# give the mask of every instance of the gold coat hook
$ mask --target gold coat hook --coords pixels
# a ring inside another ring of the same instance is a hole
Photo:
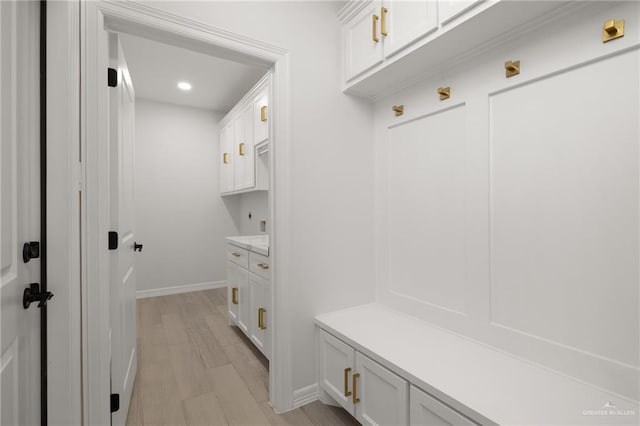
[[[440,99],[441,100],[445,100],[450,98],[450,87],[439,87],[437,90],[438,95],[439,93]]]
[[[603,43],[619,38],[624,36],[624,20],[617,20],[613,19],[605,22],[603,26],[602,35],[602,39]]]
[[[505,64],[505,73],[507,78],[517,75],[520,73],[520,62],[519,60],[517,61],[506,61]]]
[[[404,111],[404,106],[402,105],[394,105],[392,108],[392,109],[395,113],[395,117],[403,115]]]

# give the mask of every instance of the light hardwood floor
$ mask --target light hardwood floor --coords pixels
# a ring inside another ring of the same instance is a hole
[[[228,325],[226,314],[226,289],[211,290],[138,300],[138,370],[127,420],[128,425],[359,425],[346,411],[316,402],[282,415],[275,414],[268,404],[268,362],[238,329]]]

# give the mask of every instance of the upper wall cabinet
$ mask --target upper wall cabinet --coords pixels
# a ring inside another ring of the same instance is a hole
[[[220,158],[221,162],[220,177],[220,190],[222,195],[268,189],[268,163],[265,157],[267,151],[265,147],[269,141],[268,105],[270,85],[270,73],[264,76],[223,119],[220,124]]]
[[[367,3],[365,7],[350,18],[344,23],[343,32],[345,53],[346,77],[350,79],[371,68],[381,63],[383,59],[393,55],[412,42],[435,30],[437,26],[436,5],[435,1],[407,1],[387,0],[383,2],[378,0]]]
[[[409,82],[434,72],[462,55],[468,55],[477,47],[495,40],[504,40],[506,34],[516,31],[524,25],[531,25],[549,20],[549,16],[571,7],[574,2],[551,1],[545,2],[518,2],[499,0],[379,0],[358,1],[350,0],[339,13],[338,18],[341,22],[344,70],[344,92],[367,97],[375,100],[397,91]]]

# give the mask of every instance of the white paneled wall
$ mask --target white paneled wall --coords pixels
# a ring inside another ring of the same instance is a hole
[[[137,293],[164,289],[170,287],[207,284],[226,281],[226,259],[224,237],[238,234],[238,224],[234,222],[238,207],[238,200],[227,200],[219,196],[218,124],[222,116],[212,111],[137,99],[136,104],[135,189],[136,193],[135,218],[137,237],[144,245],[143,251],[137,254]]]
[[[640,57],[639,4],[627,3],[585,4],[514,41],[498,42],[440,75],[431,76],[422,83],[376,102],[375,118],[377,298],[382,303],[629,398],[639,401],[639,225]],[[614,17],[626,20],[626,36],[603,45],[601,36],[603,22]],[[506,79],[504,61],[521,60],[521,74]],[[450,85],[452,98],[440,101],[435,89]],[[393,104],[404,104],[405,116],[395,117],[390,109]]]

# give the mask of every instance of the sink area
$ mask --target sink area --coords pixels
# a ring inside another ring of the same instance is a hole
[[[229,243],[248,250],[261,254],[265,256],[269,256],[269,235],[255,235],[251,236],[238,236],[226,237],[226,239]]]

